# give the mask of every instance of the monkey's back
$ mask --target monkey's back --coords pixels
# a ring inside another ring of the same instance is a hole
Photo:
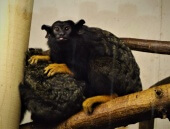
[[[140,78],[140,70],[136,61],[130,49],[117,37],[113,34],[107,31],[103,30],[99,28],[91,28],[84,26],[84,28],[80,31],[85,38],[84,40],[87,42],[91,42],[95,47],[93,47],[92,54],[90,55],[96,55],[90,60],[89,67],[89,72],[88,76],[90,84],[90,88],[93,90],[93,94],[97,95],[101,94],[109,94],[116,93],[121,96],[121,95],[125,95],[131,93],[137,92],[142,90],[142,86]],[[87,41],[85,40],[88,39]]]

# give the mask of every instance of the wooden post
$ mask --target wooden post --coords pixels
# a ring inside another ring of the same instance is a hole
[[[1,0],[0,3],[0,58],[0,129],[15,129],[19,128],[20,107],[20,103],[18,86],[21,81],[22,81],[23,73],[24,60],[25,52],[28,46],[29,37],[32,14],[33,4],[33,0]]]

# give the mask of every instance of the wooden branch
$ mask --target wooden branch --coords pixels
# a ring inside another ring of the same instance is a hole
[[[170,41],[166,41],[150,40],[143,39],[129,38],[120,38],[127,46],[133,50],[141,51],[146,52],[154,53],[163,54],[170,54]]]
[[[139,129],[154,129],[154,119],[149,120],[140,122],[139,123]],[[158,86],[165,84],[169,84],[170,82],[170,76],[169,76],[165,78],[164,79],[159,81],[159,82],[156,83],[152,86],[150,88]]]
[[[120,97],[119,97],[108,102],[100,105],[96,107],[92,115],[86,115],[83,111],[76,114],[56,127],[55,129],[75,129],[96,128],[100,129],[108,127],[116,128],[114,127],[126,126],[126,125],[135,123],[141,121],[148,120],[154,118],[164,118],[168,117],[170,120],[170,84],[160,86],[151,88],[147,90],[128,95]],[[23,129],[25,128],[20,128]]]
[[[95,109],[92,115],[88,116],[83,112],[81,112],[73,116],[69,119],[58,126],[56,129],[73,129],[94,128],[107,128],[105,127],[110,126],[113,128],[122,126],[126,126],[126,125],[135,123],[140,121],[147,120],[153,118],[164,118],[169,117],[170,119],[170,84],[166,84],[168,85],[164,85],[152,88],[147,90],[132,94],[120,97],[117,98],[104,104],[102,104]]]

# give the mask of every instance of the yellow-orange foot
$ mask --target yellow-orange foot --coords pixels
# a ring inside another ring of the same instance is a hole
[[[33,64],[37,64],[37,62],[41,60],[42,61],[49,61],[50,59],[50,57],[48,56],[39,55],[35,55],[31,57],[28,61],[29,63],[33,65]]]
[[[44,70],[45,70],[44,74],[47,74],[48,77],[52,76],[57,73],[67,73],[71,75],[73,75],[73,74],[67,66],[66,64],[61,64],[53,63],[55,64],[51,64],[47,66]]]
[[[113,95],[108,95],[96,96],[88,98],[84,101],[82,105],[83,107],[84,112],[87,114],[91,114],[93,111],[93,110],[92,106],[96,103],[104,103],[117,97],[117,94],[111,94]]]

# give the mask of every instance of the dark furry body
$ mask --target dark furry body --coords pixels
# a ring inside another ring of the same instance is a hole
[[[54,125],[68,118],[69,117],[82,109],[82,102],[83,102],[85,98],[83,94],[84,94],[85,82],[75,80],[74,78],[67,74],[57,74],[50,78],[46,77],[46,75],[44,75],[44,67],[48,65],[48,63],[43,62],[39,62],[38,65],[29,65],[28,63],[26,67],[25,65],[25,73],[24,80],[22,84],[20,84],[20,91],[22,106],[22,114],[21,112],[22,116],[27,108],[32,113],[31,117],[34,123],[38,124],[39,123],[42,125]],[[29,54],[31,53],[36,54],[34,53],[41,54],[42,54],[42,50],[36,50],[31,49],[27,54],[29,59],[29,57],[33,54]]]
[[[69,39],[65,41],[57,41],[52,31],[49,32],[47,29],[45,29],[50,36],[48,38],[48,43],[50,50],[50,55],[52,62],[61,63],[65,63],[71,70],[74,74],[76,79],[86,81],[88,87],[86,92],[88,97],[96,95],[109,95],[116,92],[119,96],[124,95],[142,90],[141,82],[139,75],[139,68],[132,54],[130,49],[126,46],[125,46],[121,40],[111,33],[107,31],[97,28],[92,28],[82,25],[78,30],[74,30],[76,25],[71,24],[71,26],[74,31],[69,35],[71,35]],[[69,24],[69,21],[64,21],[63,24]],[[53,25],[57,23],[56,21]],[[51,29],[54,27],[52,25]]]

